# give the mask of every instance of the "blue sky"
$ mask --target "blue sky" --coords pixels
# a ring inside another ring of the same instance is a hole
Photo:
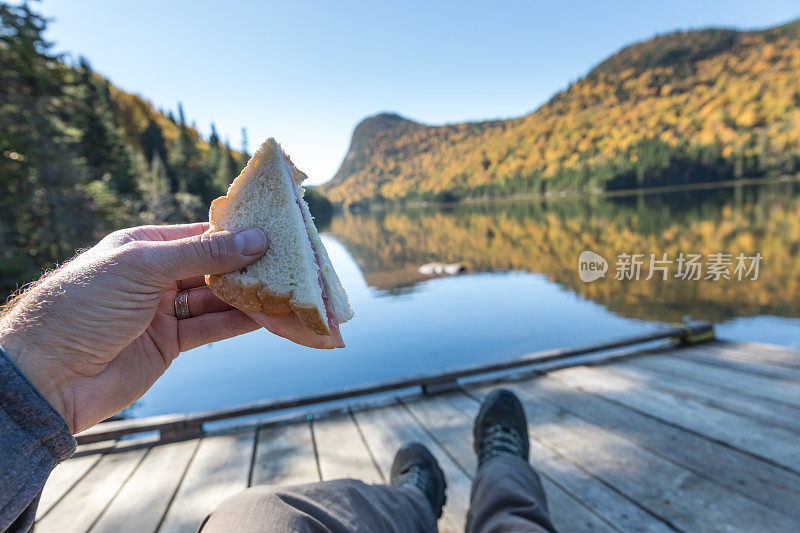
[[[122,88],[143,95],[160,107],[174,109],[181,100],[187,114],[206,135],[213,120],[220,134],[238,147],[242,125],[248,129],[251,152],[261,140],[273,135],[316,184],[334,175],[347,149],[353,128],[363,117],[383,111],[394,111],[419,121],[432,124],[523,115],[539,106],[556,92],[585,74],[592,66],[628,44],[668,31],[713,26],[756,28],[781,23],[800,16],[800,0],[673,1],[441,2],[431,1],[240,1],[128,0],[46,0],[34,7],[54,20],[48,34],[59,50],[85,55],[96,69]]]

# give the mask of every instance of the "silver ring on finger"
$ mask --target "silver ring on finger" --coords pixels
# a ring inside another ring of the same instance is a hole
[[[189,307],[189,294],[190,290],[185,289],[177,292],[175,297],[174,304],[175,315],[179,320],[183,319],[187,319],[192,317]]]

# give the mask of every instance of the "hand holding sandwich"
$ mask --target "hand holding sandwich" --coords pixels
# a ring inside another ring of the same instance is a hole
[[[207,233],[208,223],[170,226],[147,226],[117,231],[109,235],[93,247],[43,278],[10,303],[0,315],[0,346],[66,421],[73,433],[83,430],[129,406],[146,392],[165,371],[180,352],[255,330],[261,326],[244,313],[218,299],[204,283],[203,275],[223,273],[243,268],[262,256],[267,249],[267,239],[260,229],[244,229]],[[180,289],[191,289],[188,303],[192,317],[179,321],[175,315],[175,295]]]
[[[262,325],[274,333],[302,345],[314,348],[344,347],[338,325],[354,316],[349,301],[322,244],[300,187],[304,174],[297,170],[273,138],[262,145],[225,195],[212,202],[209,223],[139,227],[113,232],[95,246],[39,280],[0,311],[0,346],[66,421],[73,434],[83,430],[131,405],[152,386],[181,352],[258,329]]]

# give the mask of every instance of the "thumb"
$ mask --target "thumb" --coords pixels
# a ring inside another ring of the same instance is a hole
[[[160,270],[159,274],[171,281],[208,274],[219,274],[234,271],[252,263],[263,255],[267,248],[267,240],[263,231],[256,228],[243,228],[230,231],[222,231],[202,234],[191,237],[169,241],[149,241],[146,245],[152,249],[154,262]]]

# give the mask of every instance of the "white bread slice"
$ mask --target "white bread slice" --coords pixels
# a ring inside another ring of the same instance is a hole
[[[231,230],[246,227],[257,227],[264,231],[268,240],[268,249],[265,255],[249,266],[232,273],[206,276],[206,282],[219,298],[244,311],[254,312],[261,311],[273,317],[295,313],[303,324],[319,335],[331,335],[332,329],[338,330],[338,325],[352,318],[353,313],[347,297],[319,238],[307,205],[303,199],[304,191],[299,183],[307,177],[294,166],[274,139],[270,138],[261,145],[241,173],[230,186],[226,195],[218,198],[212,202],[209,215],[210,231]]]

